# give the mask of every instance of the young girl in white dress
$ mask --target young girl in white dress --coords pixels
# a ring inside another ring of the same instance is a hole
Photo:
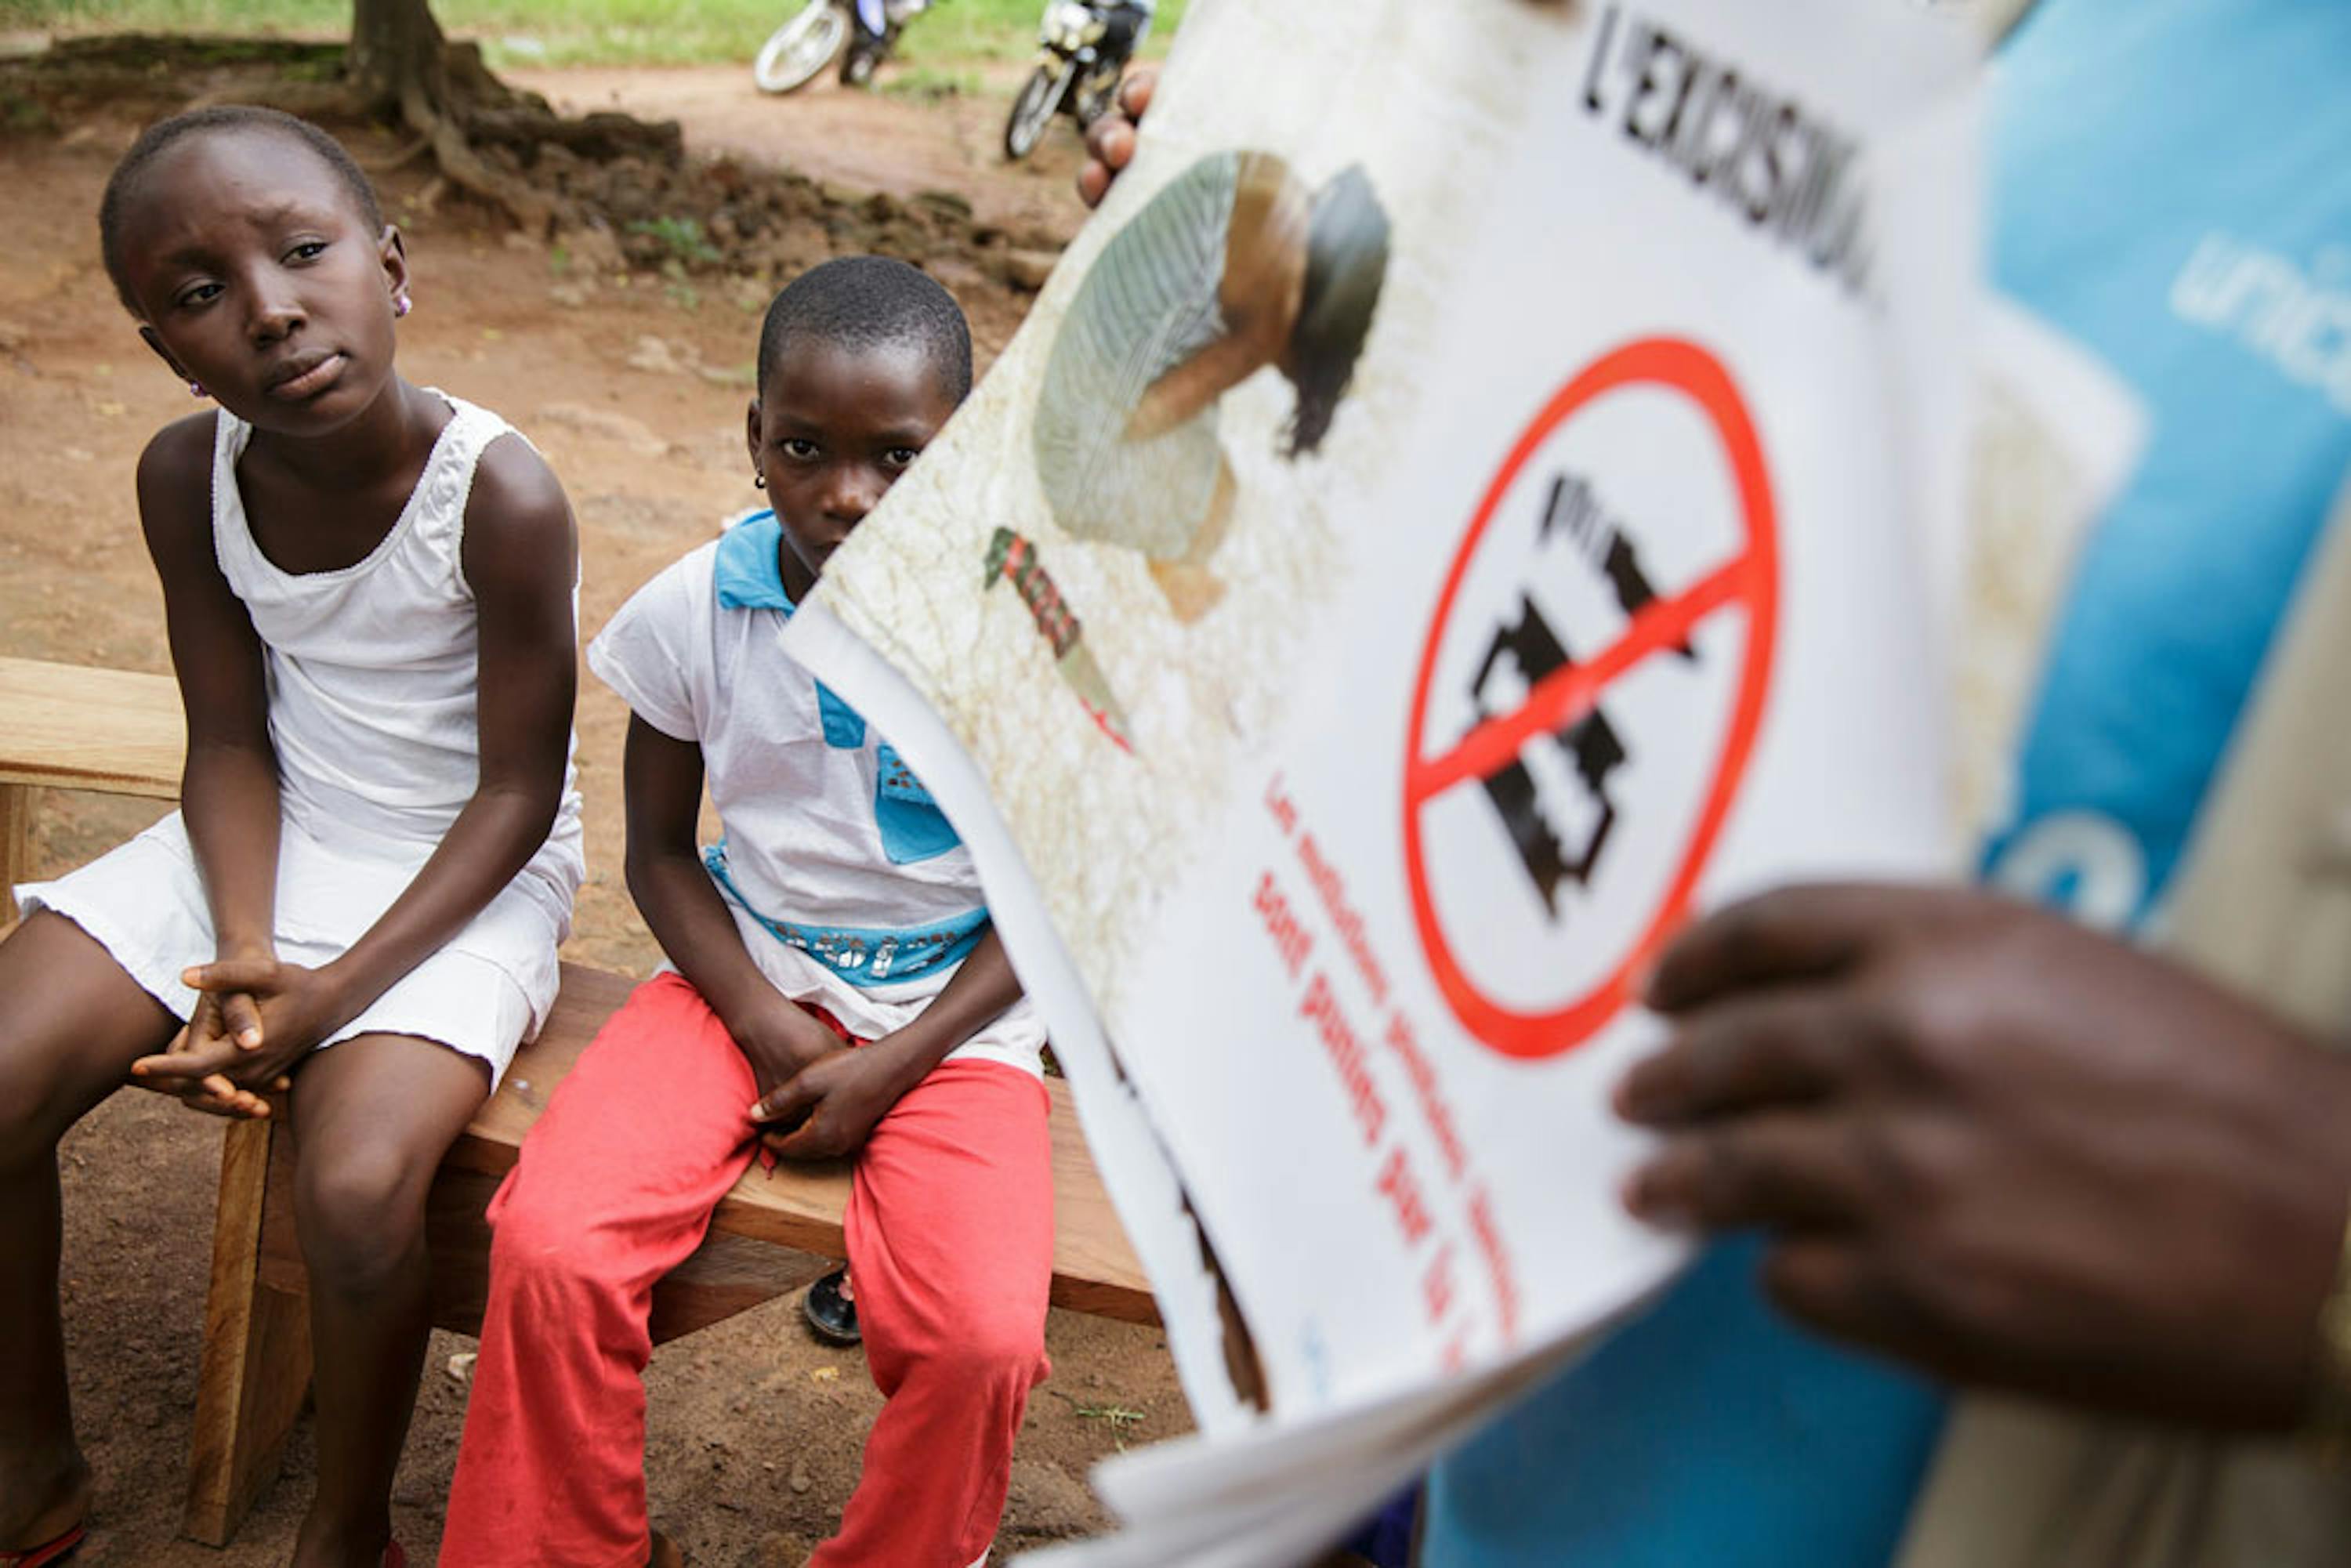
[[[394,324],[412,300],[404,246],[350,157],[315,128],[271,110],[205,110],[151,127],[113,172],[99,215],[104,261],[144,341],[196,394],[219,403],[161,430],[140,459],[137,486],[143,529],[160,577],[190,737],[180,810],[127,845],[63,879],[18,890],[26,918],[0,948],[0,1563],[53,1562],[80,1542],[92,1485],[70,1423],[58,1302],[59,1136],[125,1081],[143,1083],[218,1114],[264,1116],[288,1103],[297,1137],[296,1216],[309,1277],[318,1432],[318,1489],[293,1552],[297,1568],[371,1568],[401,1563],[388,1506],[429,1327],[423,1202],[436,1165],[548,1010],[582,862],[579,806],[570,780],[576,546],[563,492],[537,454],[494,414],[402,380],[393,369]]]

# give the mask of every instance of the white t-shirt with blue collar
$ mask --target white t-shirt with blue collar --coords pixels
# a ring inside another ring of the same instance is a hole
[[[971,856],[915,776],[862,718],[783,651],[781,633],[794,608],[779,575],[780,524],[770,510],[750,514],[655,577],[623,605],[587,650],[589,664],[643,720],[670,737],[697,745],[724,836],[703,855],[753,960],[785,996],[823,1007],[860,1038],[876,1038],[906,1025],[940,989],[987,927],[987,912]],[[1024,998],[952,1054],[1040,1072],[1044,1028]]]

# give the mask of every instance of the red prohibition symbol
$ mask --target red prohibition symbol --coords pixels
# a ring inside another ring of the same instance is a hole
[[[1479,1040],[1505,1056],[1531,1060],[1557,1056],[1585,1041],[1623,1009],[1635,976],[1681,921],[1739,789],[1761,724],[1776,638],[1779,593],[1777,520],[1761,443],[1736,387],[1718,359],[1694,343],[1662,337],[1625,344],[1585,369],[1558,392],[1521,435],[1481,499],[1443,585],[1416,677],[1407,731],[1403,836],[1415,923],[1440,988],[1456,1017]],[[1485,995],[1462,968],[1438,920],[1431,893],[1420,821],[1432,802],[1452,789],[1481,781],[1509,765],[1530,740],[1571,727],[1594,709],[1605,689],[1652,654],[1685,644],[1696,626],[1712,615],[1744,612],[1746,627],[1737,695],[1708,787],[1687,841],[1639,935],[1596,985],[1556,1008],[1529,1011],[1508,1007]],[[1557,669],[1538,682],[1518,711],[1484,721],[1439,756],[1422,753],[1429,692],[1458,591],[1490,524],[1527,464],[1554,432],[1584,407],[1614,392],[1635,387],[1664,388],[1686,395],[1707,414],[1722,444],[1736,486],[1744,526],[1744,549],[1684,589],[1643,606],[1614,643],[1590,659]]]

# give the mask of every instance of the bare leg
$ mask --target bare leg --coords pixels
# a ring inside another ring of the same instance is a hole
[[[1228,532],[1238,487],[1228,460],[1221,457],[1207,514],[1196,530],[1185,556],[1170,560],[1152,562],[1150,570],[1177,620],[1188,625],[1203,617],[1223,597],[1224,586],[1207,566]]]
[[[89,1474],[72,1431],[57,1290],[62,1218],[56,1147],[66,1130],[126,1081],[131,1061],[167,1046],[180,1021],[136,984],[88,933],[54,913],[37,913],[0,944],[0,1341],[11,1348],[0,1357],[0,1551],[21,1550],[49,1541],[80,1520],[89,1508]]]
[[[319,1444],[319,1487],[293,1553],[295,1568],[377,1568],[391,1536],[390,1493],[413,1409],[429,1328],[429,1262],[424,1227],[427,1193],[441,1158],[487,1095],[485,1064],[437,1043],[408,1036],[378,1034],[346,1040],[311,1057],[295,1076],[293,1124],[297,1136],[296,1218],[309,1276]]]

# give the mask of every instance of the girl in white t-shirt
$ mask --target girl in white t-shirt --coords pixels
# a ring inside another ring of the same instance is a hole
[[[128,1077],[222,1115],[266,1117],[287,1091],[300,1141],[294,1209],[308,1277],[318,1428],[318,1490],[293,1551],[297,1568],[398,1564],[388,1505],[429,1327],[423,1205],[434,1170],[549,1005],[581,862],[578,799],[569,787],[576,559],[569,508],[544,462],[496,416],[400,378],[393,367],[394,325],[413,298],[402,238],[383,221],[365,177],[329,137],[275,110],[203,110],[152,126],[115,169],[99,214],[104,262],[147,345],[215,409],[169,424],[147,445],[137,474],[142,526],[160,576],[190,737],[180,810],[89,867],[18,893],[27,916],[0,951],[0,1560],[53,1562],[80,1541],[91,1481],[70,1426],[58,1309],[58,1138]]]

